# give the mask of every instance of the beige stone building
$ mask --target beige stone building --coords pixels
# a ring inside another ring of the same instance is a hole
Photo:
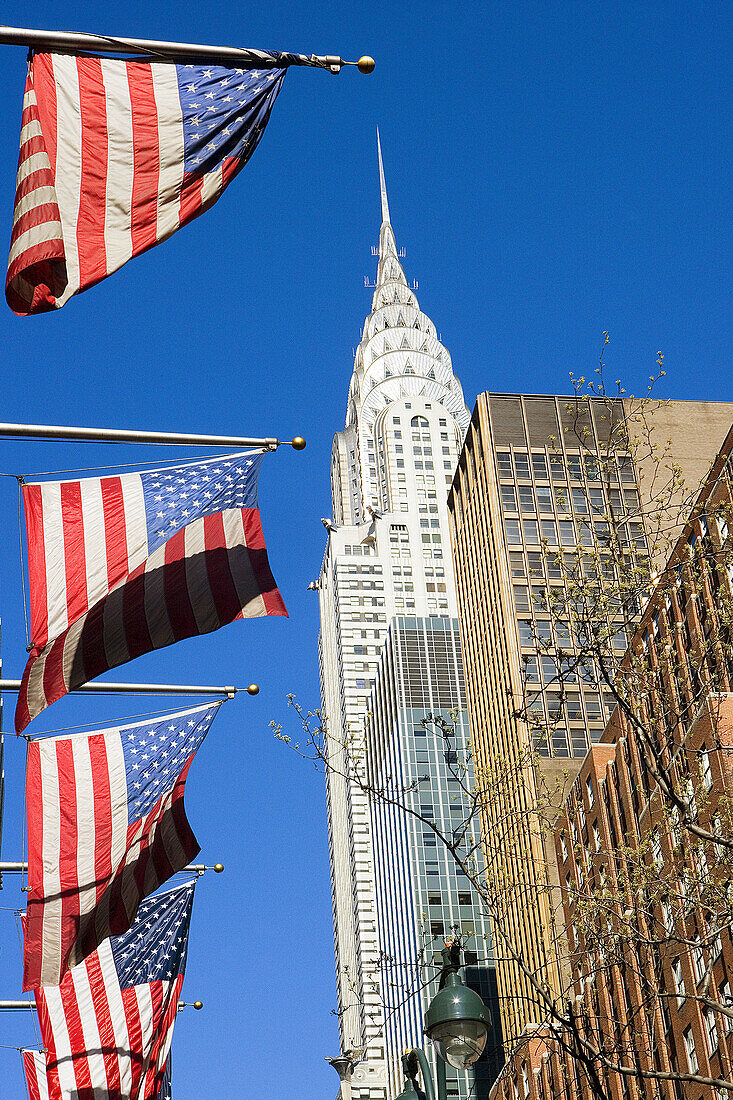
[[[527,1027],[541,1018],[533,981],[559,989],[563,962],[557,946],[563,915],[553,910],[546,884],[559,882],[553,846],[542,831],[537,805],[546,803],[548,820],[555,814],[591,745],[600,740],[610,711],[609,695],[592,663],[557,691],[558,670],[575,648],[571,628],[548,612],[548,601],[567,592],[567,566],[579,548],[602,544],[610,509],[625,540],[624,568],[645,568],[649,558],[663,564],[676,537],[679,509],[686,514],[687,497],[693,500],[733,421],[733,404],[705,402],[637,402],[553,396],[481,394],[477,399],[448,499],[473,745],[477,770],[493,793],[485,808],[486,861],[503,875],[500,904],[510,942],[519,948],[526,971],[495,936],[503,1031],[508,1050]],[[609,642],[621,657],[628,644],[632,614],[627,607],[610,626]],[[603,582],[618,584],[618,564],[610,553],[603,558]],[[627,423],[625,443],[620,447],[617,428],[619,417]]]

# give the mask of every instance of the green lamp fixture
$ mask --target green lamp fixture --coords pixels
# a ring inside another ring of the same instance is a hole
[[[438,1055],[437,1090],[424,1052],[418,1047],[406,1052],[401,1059],[406,1079],[403,1090],[394,1100],[446,1100],[445,1062],[458,1069],[465,1070],[476,1062],[484,1051],[491,1026],[490,1014],[480,996],[464,984],[460,975],[461,957],[460,942],[448,943],[442,953],[443,961],[438,992],[431,1002],[425,1015],[424,1030],[433,1043]],[[417,1087],[418,1071],[422,1077],[424,1092]]]
[[[455,1068],[463,1070],[474,1064],[484,1051],[491,1023],[490,1013],[479,995],[464,984],[459,972],[460,964],[460,948],[454,944],[443,949],[443,965],[439,991],[431,1002],[426,1013],[424,1030],[433,1043],[439,1056]]]

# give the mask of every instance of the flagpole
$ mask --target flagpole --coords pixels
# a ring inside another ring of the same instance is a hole
[[[230,686],[213,686],[191,685],[119,683],[97,681],[83,684],[68,693],[72,694],[88,692],[95,693],[113,693],[150,694],[221,695],[231,699],[236,694],[243,691],[253,696],[259,693],[259,686],[253,683],[245,688]],[[0,679],[0,691],[19,692],[22,680]]]
[[[356,65],[361,73],[371,73],[375,67],[372,58],[363,57],[357,62],[344,61],[341,57],[332,55],[309,55],[264,51],[238,47],[218,46],[116,37],[79,32],[52,31],[7,27],[0,27],[0,44],[21,45],[38,50],[56,50],[69,52],[90,51],[117,54],[142,54],[148,57],[173,61],[209,60],[238,65],[245,68],[264,69],[294,65],[323,68],[337,75],[343,66]]]
[[[146,443],[172,445],[261,448],[265,450],[274,450],[283,445],[290,445],[296,450],[302,450],[306,445],[305,440],[298,436],[291,440],[280,440],[271,437],[261,438],[128,430],[124,429],[91,428],[68,426],[0,423],[0,437],[42,440],[92,441],[112,443]]]
[[[0,861],[0,877],[4,874],[25,873],[28,867],[27,861]],[[220,862],[214,865],[190,864],[184,867],[179,873],[194,873],[200,875],[207,871],[214,870],[217,874],[224,872],[224,867]]]
[[[36,1006],[34,1001],[12,1000],[0,1000],[0,1011],[15,1011],[34,1010]],[[179,1011],[183,1008],[188,1007],[193,1007],[198,1010],[202,1009],[204,1004],[200,1001],[189,1003],[179,1001],[177,1007]]]

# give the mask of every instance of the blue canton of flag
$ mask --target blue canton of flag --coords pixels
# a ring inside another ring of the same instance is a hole
[[[184,974],[186,962],[189,930],[195,882],[190,882],[141,901],[135,921],[129,930],[121,935],[111,937],[110,944],[121,990],[158,981],[169,982]]]
[[[253,153],[264,131],[274,100],[279,92],[285,75],[285,68],[268,71],[233,69],[218,66],[180,65],[176,67],[183,120],[184,146],[184,172],[189,173],[210,173],[226,159],[238,159],[241,168]]]
[[[258,507],[258,476],[264,453],[255,452],[217,458],[173,468],[153,470],[140,475],[142,485],[148,531],[148,552],[151,553],[174,534],[196,519],[233,509],[253,509]]]
[[[173,789],[187,762],[199,748],[221,704],[217,703],[203,711],[199,709],[168,716],[163,721],[125,728],[121,732],[128,793],[128,820],[130,824],[144,817],[155,805],[163,794]]]

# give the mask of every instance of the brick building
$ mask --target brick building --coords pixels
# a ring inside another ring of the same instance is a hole
[[[733,649],[730,642],[733,601],[733,428],[728,436],[626,653],[618,705],[599,743],[589,748],[554,831],[571,976],[563,1011],[571,1013],[587,1039],[607,1056],[595,1062],[605,1095],[614,1100],[720,1100],[733,1094],[725,1085],[733,1081],[733,909],[731,905],[733,793]],[[549,1028],[530,1025],[491,1093],[491,1100],[584,1100],[594,1095],[586,1076]]]

